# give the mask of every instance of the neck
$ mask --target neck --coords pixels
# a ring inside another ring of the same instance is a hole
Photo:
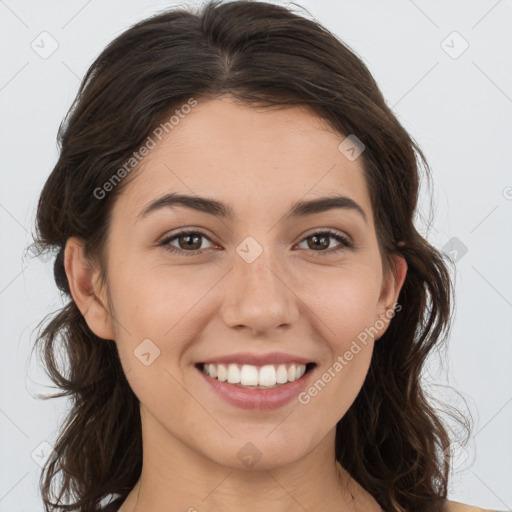
[[[356,483],[334,458],[335,430],[330,431],[318,446],[301,458],[291,463],[257,469],[258,464],[251,468],[243,469],[219,464],[190,449],[185,443],[158,430],[158,425],[146,423],[143,427],[143,466],[140,478],[118,512],[167,512],[171,509],[192,512],[217,512],[225,510],[244,510],[252,512],[294,512],[300,510],[317,511],[321,503],[321,510],[380,512],[380,508],[374,499]]]

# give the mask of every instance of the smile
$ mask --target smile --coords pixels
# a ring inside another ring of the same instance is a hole
[[[227,364],[219,363],[197,363],[196,370],[206,386],[205,391],[210,391],[235,407],[248,410],[257,410],[261,411],[277,409],[297,399],[300,393],[306,388],[317,365],[316,363],[283,363],[272,365],[255,366],[255,365],[232,363]]]
[[[220,381],[252,389],[265,389],[274,388],[287,383],[299,379],[306,373],[308,365],[300,363],[258,366],[247,364],[207,364],[201,363],[200,368],[204,374]],[[310,362],[309,367],[315,364]]]

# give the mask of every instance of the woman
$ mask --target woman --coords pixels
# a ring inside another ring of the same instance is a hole
[[[90,67],[59,136],[62,153],[41,194],[37,215],[38,245],[59,249],[54,268],[57,285],[70,300],[46,326],[39,337],[49,375],[74,403],[40,482],[46,510],[156,512],[173,510],[321,511],[451,512],[481,509],[446,501],[451,441],[437,411],[427,402],[419,377],[428,354],[448,333],[453,289],[443,255],[418,234],[413,223],[419,184],[417,156],[428,169],[421,151],[394,116],[362,61],[325,28],[280,6],[256,2],[208,3],[200,12],[172,10],[138,23],[113,41]],[[69,368],[60,369],[54,352],[61,339]],[[59,471],[63,482],[52,492]]]

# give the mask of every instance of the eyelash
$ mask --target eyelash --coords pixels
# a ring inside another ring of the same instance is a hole
[[[300,243],[316,235],[328,235],[342,244],[342,247],[334,250],[312,251],[316,256],[322,256],[336,254],[340,251],[354,248],[353,244],[347,238],[336,231],[327,229],[325,230],[316,232],[309,235],[300,241]],[[164,246],[164,249],[172,253],[187,256],[194,256],[199,254],[203,250],[187,251],[175,248],[169,245],[170,242],[184,235],[199,235],[207,239],[213,243],[207,235],[199,231],[184,230],[162,240],[159,244],[159,246]]]

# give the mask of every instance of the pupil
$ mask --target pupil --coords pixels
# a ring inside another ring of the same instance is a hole
[[[326,247],[328,247],[329,243],[328,244],[327,238],[329,238],[324,235],[320,236],[314,235],[311,237],[315,242],[313,243],[317,244],[318,242],[316,241],[320,240],[324,241],[323,242],[321,245],[323,245],[324,249]],[[327,243],[324,243],[326,242],[327,240]],[[311,248],[311,243],[310,246]]]
[[[195,235],[184,235],[180,238],[188,240],[187,241],[186,244],[189,244],[188,247],[189,248],[196,249],[200,248],[201,243],[199,242],[197,245],[197,240],[201,239],[200,238],[199,236]],[[190,239],[196,239],[196,246],[192,247],[190,246],[189,242]]]

